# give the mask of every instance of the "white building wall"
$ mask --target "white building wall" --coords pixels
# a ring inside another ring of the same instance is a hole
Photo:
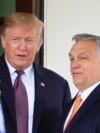
[[[45,16],[44,14],[45,22],[45,31],[44,50],[44,66],[52,70],[53,70],[62,76],[66,79],[67,79],[70,85],[72,96],[73,96],[76,94],[77,90],[73,84],[71,76],[69,67],[70,67],[69,59],[68,54],[70,49],[72,45],[71,39],[74,34],[81,33],[90,33],[100,35],[100,1],[98,0],[45,0]]]

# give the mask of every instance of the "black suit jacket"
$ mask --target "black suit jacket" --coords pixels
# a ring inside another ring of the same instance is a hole
[[[67,82],[61,77],[57,74],[53,72],[42,67],[36,66],[33,64],[35,76],[35,103],[34,108],[33,125],[33,129],[32,133],[59,133],[59,122],[62,116],[63,111],[65,104],[71,99],[69,87]],[[9,71],[3,55],[3,56],[0,57],[0,82],[1,96],[2,104],[4,115],[5,125],[7,133],[17,133],[16,123],[15,108],[15,97],[14,90],[12,85]]]
[[[100,133],[100,84],[99,84],[88,97],[84,102],[74,117],[71,122],[68,126],[65,133]],[[75,97],[70,103],[65,110],[66,110],[64,115],[64,119],[63,122],[65,122],[65,118],[66,118],[71,107],[75,99]]]

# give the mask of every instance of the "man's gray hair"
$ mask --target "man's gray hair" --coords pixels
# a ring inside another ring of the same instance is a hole
[[[95,41],[97,46],[97,52],[99,55],[100,57],[100,36],[95,35],[86,33],[80,33],[82,34],[77,34],[73,36],[72,40],[76,42],[77,43],[79,41],[83,41],[81,40],[85,41],[90,40],[91,41]]]

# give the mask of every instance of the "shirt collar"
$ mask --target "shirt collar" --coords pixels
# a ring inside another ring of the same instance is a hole
[[[6,63],[7,63],[10,74],[12,75],[16,70],[7,60],[5,57]],[[30,77],[30,76],[32,72],[32,68],[33,66],[32,65],[27,68],[23,70],[26,75],[26,76]]]
[[[78,94],[79,95],[81,95],[83,102],[90,94],[100,83],[100,81],[98,82],[97,82],[93,85],[85,90],[85,91],[81,93],[80,91]]]

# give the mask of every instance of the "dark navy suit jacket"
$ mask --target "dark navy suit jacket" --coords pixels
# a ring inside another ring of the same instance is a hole
[[[33,129],[32,133],[59,133],[59,122],[62,116],[65,105],[70,99],[71,98],[70,93],[69,87],[67,81],[65,80],[57,74],[53,72],[52,71],[42,67],[36,66],[33,64],[35,76],[35,101],[34,108],[33,125]],[[0,58],[0,82],[1,96],[2,104],[4,115],[5,125],[6,129],[6,133],[17,133],[16,123],[15,108],[15,96],[14,91],[11,80],[9,71],[3,55]]]
[[[71,122],[68,126],[65,133],[100,133],[100,84],[99,84],[88,97],[84,102],[74,117]],[[64,123],[69,111],[75,99],[75,97],[69,104],[66,108],[65,110],[62,128],[63,128]]]

